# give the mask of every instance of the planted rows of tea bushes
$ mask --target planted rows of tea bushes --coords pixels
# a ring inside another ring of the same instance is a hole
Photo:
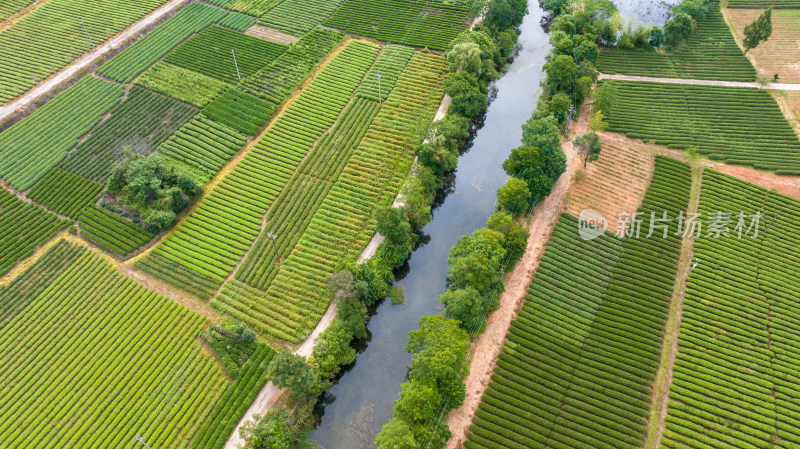
[[[58,163],[77,142],[123,95],[124,86],[109,82],[90,76],[78,82],[27,117],[0,134],[0,178],[18,190],[26,190]]]
[[[362,85],[356,93],[356,96],[373,100],[374,101],[381,101],[387,99],[398,79],[415,52],[411,48],[398,45],[386,45],[380,55],[375,64],[367,75]],[[378,75],[380,75],[380,85],[379,87]]]
[[[662,446],[666,448],[696,448],[716,446],[741,447],[797,447],[800,443],[800,421],[796,418],[800,403],[797,393],[800,382],[796,376],[796,361],[800,355],[800,330],[797,325],[800,312],[796,299],[800,291],[796,278],[798,264],[800,201],[720,173],[707,168],[703,175],[699,212],[707,217],[716,212],[731,213],[730,233],[716,238],[709,236],[708,227],[694,241],[695,258],[701,261],[688,277],[669,404]],[[736,230],[739,212],[746,215],[741,239]],[[746,229],[752,224],[752,215],[762,214],[757,228]]]
[[[93,205],[83,210],[79,220],[82,236],[93,243],[120,256],[126,256],[154,238],[154,235],[120,216],[105,209]]]
[[[580,447],[634,449],[642,446],[650,408],[651,386],[659,363],[665,322],[674,286],[681,243],[675,219],[688,205],[691,177],[688,165],[659,156],[652,182],[641,205],[643,234],[625,239],[620,250],[615,239],[606,236],[590,242],[579,240],[576,220],[565,217],[553,240],[533,281],[520,317],[514,321],[492,381],[481,402],[465,446],[470,449],[509,447]],[[671,220],[667,238],[663,238],[661,231],[646,239],[652,211],[659,217],[665,212]]]
[[[54,214],[47,211],[36,205],[22,201],[15,195],[4,188],[0,187],[0,275],[6,274],[18,261],[31,255],[36,247],[51,239],[61,230],[69,226],[69,221],[60,219]]]
[[[247,94],[236,88],[232,88],[203,109],[203,114],[220,123],[228,126],[244,134],[253,135],[257,134],[259,130],[277,110],[277,106],[269,102]]]
[[[728,5],[729,8],[765,9],[771,7],[777,9],[789,9],[800,8],[800,1],[796,0],[729,0]]]
[[[185,68],[159,61],[144,73],[136,79],[135,83],[152,90],[201,108],[207,105],[224,92],[230,87],[229,83]]]
[[[90,204],[97,200],[103,187],[102,185],[82,177],[56,167],[49,171],[25,196],[59,214],[75,218]]]
[[[136,262],[141,268],[172,281],[179,274],[189,277],[175,282],[207,299],[219,287],[242,257],[260,231],[262,218],[313,144],[335,121],[377,56],[378,47],[362,42],[351,42],[310,83],[254,147],[194,210],[176,232],[160,244],[144,259]],[[173,266],[182,266],[185,270],[176,270]]]
[[[737,81],[754,81],[757,73],[736,42],[719,9],[718,2],[704,20],[700,20],[697,27],[688,40],[673,52],[663,53],[654,51],[609,49],[600,53],[597,64],[598,71],[605,73],[677,78]]]
[[[60,163],[59,167],[94,181],[105,182],[109,175],[114,164],[121,161],[125,156],[126,151],[137,154],[148,154],[154,152],[156,148],[197,113],[198,109],[135,85],[131,88],[126,100],[111,110],[109,117],[92,131],[88,139],[80,144]]]
[[[472,18],[464,6],[427,2],[423,0],[346,0],[324,24],[329,27],[384,41],[439,50],[446,50],[459,33],[468,29]]]
[[[626,133],[629,137],[646,139],[673,148],[684,149],[695,146],[710,158],[731,164],[750,165],[760,169],[775,171],[779,173],[800,173],[800,141],[773,98],[766,92],[758,89],[637,82],[615,82],[618,86],[619,94],[607,116],[610,131]]]
[[[98,69],[97,73],[123,83],[128,83],[154,63],[165,54],[190,36],[226,16],[226,11],[200,3],[191,3],[177,14],[114,57]]]
[[[92,49],[84,30],[84,24],[95,45],[99,45],[166,2],[166,0],[142,0],[133,2],[122,0],[53,0],[43,3],[33,11],[23,16],[11,26],[0,33],[0,82],[0,105],[7,103]]]
[[[0,22],[8,18],[12,15],[19,12],[34,2],[34,0],[8,0],[1,4],[0,5]]]
[[[314,29],[323,22],[341,5],[344,0],[284,0],[258,20],[258,24],[276,29],[295,36],[301,36]]]
[[[239,13],[231,13],[223,19],[219,21],[219,25],[239,31],[244,31],[256,23],[257,18],[250,15]]]
[[[60,444],[72,448],[118,447],[129,445],[136,435],[144,435],[155,447],[186,447],[228,384],[221,366],[198,345],[197,337],[208,324],[207,319],[119,274],[114,267],[93,252],[75,244],[70,248],[72,263],[51,274],[48,287],[31,299],[24,290],[5,290],[0,296],[0,308],[21,299],[27,302],[0,330],[0,347],[8,356],[4,363],[4,374],[0,382],[4,393],[0,401],[0,442],[15,448],[38,448],[50,445],[52,425],[59,422]],[[22,276],[36,275],[40,262]],[[50,251],[64,249],[58,245]]]

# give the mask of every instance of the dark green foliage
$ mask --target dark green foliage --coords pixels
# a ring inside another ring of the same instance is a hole
[[[487,221],[487,227],[491,230],[501,233],[504,237],[502,243],[503,247],[506,251],[506,256],[504,261],[505,267],[505,271],[511,271],[517,262],[524,254],[526,250],[529,233],[527,229],[523,224],[515,223],[510,215],[500,212],[495,212]]]
[[[63,169],[95,181],[104,182],[107,178],[113,165],[134,154],[147,155],[155,151],[157,147],[194,116],[197,112],[196,108],[134,84],[125,101],[111,110],[110,117],[94,129],[88,139],[77,146],[59,165]]]
[[[411,227],[406,216],[404,208],[385,207],[378,209],[375,213],[375,217],[377,224],[377,229],[379,233],[395,243],[405,243],[411,236]]]
[[[462,6],[439,3],[427,3],[421,0],[346,0],[323,25],[384,41],[419,47],[425,47],[438,50],[446,50],[453,39],[462,31],[468,28],[470,18],[468,10]]]
[[[236,88],[232,88],[203,109],[203,114],[215,121],[228,126],[244,134],[255,135],[268,121],[271,116],[276,112],[277,108],[274,104],[245,93]]]
[[[586,167],[587,163],[598,159],[602,148],[602,144],[598,136],[593,132],[591,131],[577,138],[574,142],[584,160],[584,167]]]
[[[691,36],[693,30],[694,24],[692,17],[685,13],[679,13],[665,24],[664,30],[666,43],[675,46],[680,44]]]
[[[449,110],[454,113],[463,115],[469,118],[473,118],[480,114],[488,105],[488,99],[485,90],[485,88],[473,74],[465,71],[450,74],[444,85],[445,92],[452,97],[452,101]]]
[[[238,63],[238,71],[242,78],[248,77],[281,55],[288,47],[284,45],[264,40],[225,28],[215,25],[205,29],[182,44],[167,55],[163,61],[182,67],[228,82],[235,82],[239,80],[236,66]],[[236,60],[235,64],[232,51],[235,52]]]
[[[752,23],[747,25],[744,30],[744,37],[743,41],[746,52],[753,48],[757,47],[760,43],[769,39],[772,33],[772,23],[771,19],[772,9],[771,7],[765,11]]]
[[[475,230],[470,236],[462,236],[456,244],[451,248],[448,259],[449,273],[448,277],[452,282],[452,288],[465,288],[469,286],[474,288],[486,297],[491,293],[502,291],[504,287],[500,278],[501,268],[506,253],[503,243],[504,237],[501,233],[484,228]]]
[[[512,215],[516,217],[521,215],[527,211],[531,198],[531,193],[526,182],[511,176],[506,183],[497,190],[497,197],[499,206]]]
[[[256,415],[255,422],[249,422],[244,425],[241,432],[245,442],[244,449],[279,449],[291,447],[294,441],[293,431],[291,427],[288,423],[290,417],[288,412],[279,408],[271,408],[264,416]]]
[[[578,72],[578,64],[574,61],[572,56],[562,54],[556,56],[545,64],[543,68],[547,75],[547,82],[554,90],[570,92],[574,85]]]
[[[98,199],[103,186],[75,174],[54,167],[50,172],[41,179],[26,195],[30,199],[43,205],[58,214],[76,218],[82,213],[84,209]]]
[[[321,389],[321,384],[318,376],[311,365],[307,363],[306,359],[299,355],[293,354],[287,351],[281,351],[272,359],[267,370],[267,376],[274,384],[280,388],[290,388],[298,394],[309,396],[313,396],[319,393]]]
[[[244,324],[240,322],[234,322],[226,324],[216,323],[209,330],[203,337],[203,338],[211,347],[220,359],[229,376],[234,379],[238,378],[241,370],[245,363],[256,349],[256,334]]]

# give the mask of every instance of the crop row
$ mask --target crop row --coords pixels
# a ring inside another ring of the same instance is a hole
[[[9,356],[4,360],[4,375],[0,381],[4,394],[0,400],[0,439],[6,446],[24,449],[51,445],[51,425],[58,423],[60,444],[72,448],[119,447],[128,444],[138,434],[157,447],[186,447],[226,386],[227,381],[221,367],[195,341],[208,323],[206,319],[121,275],[107,262],[90,251],[84,250],[44,290],[0,330],[0,349]]]
[[[381,101],[387,98],[396,84],[397,80],[414,54],[414,50],[408,47],[396,45],[386,45],[382,50],[381,54],[356,93],[356,96],[369,99],[376,101]]]
[[[679,337],[679,350],[675,364],[663,447],[695,448],[724,445],[732,447],[774,447],[794,447],[800,444],[800,422],[797,418],[800,405],[797,394],[800,381],[795,374],[796,362],[800,356],[800,330],[797,326],[800,310],[796,302],[800,289],[796,276],[798,265],[800,202],[712,170],[704,170],[699,210],[705,216],[718,211],[733,213],[730,235],[711,239],[706,233],[694,239],[695,256],[702,261],[689,275]],[[740,239],[735,229],[739,212],[746,214],[746,226],[750,223],[753,214],[762,214],[758,231],[746,233]]]
[[[259,232],[264,215],[313,144],[335,121],[379,52],[375,45],[351,41],[309,84],[278,120],[274,122],[261,139],[197,207],[179,228],[150,253],[170,260],[196,273],[200,281],[208,281],[219,286],[232,271]],[[157,267],[141,262],[142,267],[160,275]],[[209,297],[213,289],[203,296]]]
[[[87,77],[74,85],[19,122],[0,134],[0,174],[7,183],[20,190],[26,190],[58,163],[77,142],[123,95],[124,87],[95,77]]]
[[[116,214],[96,206],[92,206],[85,209],[79,218],[80,227],[82,236],[93,243],[119,255],[124,256],[134,251],[152,239],[154,235]]]
[[[233,12],[218,22],[220,25],[229,28],[239,31],[244,31],[256,23],[257,18],[250,15],[239,13]]]
[[[400,188],[413,160],[412,150],[418,124],[431,121],[443,95],[442,84],[446,71],[445,58],[432,54],[416,53],[399,79],[391,95],[387,98],[308,225],[263,296],[255,304],[226,299],[221,295],[213,301],[212,305],[266,333],[270,332],[269,322],[262,322],[262,316],[292,313],[309,319],[295,323],[295,342],[306,336],[327,308],[329,296],[325,288],[325,278],[349,261],[354,261],[374,233],[373,212],[381,205],[390,204]]]
[[[245,92],[280,105],[293,92],[298,88],[316,66],[343,41],[344,37],[341,33],[322,29],[314,29],[296,42],[283,54],[267,66],[240,82],[240,88]]]
[[[467,9],[462,6],[427,2],[423,0],[346,0],[342,6],[323,24],[327,26],[380,40],[414,46],[442,50],[448,49],[452,40],[460,33],[469,28],[471,17]]]
[[[619,95],[608,114],[609,131],[624,132],[630,137],[641,138],[672,147],[684,149],[695,146],[704,154],[727,163],[753,166],[757,168],[776,171],[780,173],[800,173],[800,142],[775,101],[768,93],[757,89],[614,81],[619,86]]]
[[[179,166],[187,168],[186,171],[198,182],[204,184],[214,176],[246,143],[246,137],[227,126],[208,119],[203,114],[199,114],[159,147],[158,152],[176,161]]]
[[[114,57],[98,69],[97,73],[123,83],[128,83],[177,45],[192,35],[226,16],[226,11],[200,3],[192,3],[177,14]]]
[[[210,118],[245,134],[256,135],[261,127],[268,122],[269,118],[277,111],[277,105],[245,93],[238,89],[233,87],[203,109],[203,113]]]
[[[281,2],[281,0],[232,0],[224,4],[225,8],[254,16],[261,16]]]
[[[797,8],[800,9],[800,0],[729,0],[728,7],[731,8],[765,9],[769,7],[772,7],[776,9],[793,9]]]
[[[154,152],[156,148],[197,113],[197,109],[134,84],[125,100],[110,111],[110,116],[92,131],[88,139],[78,145],[58,166],[63,169],[95,181],[104,182],[110,174],[111,168],[124,157],[125,151],[137,154],[148,154]]]
[[[230,87],[229,83],[185,68],[159,61],[136,79],[135,83],[146,88],[188,103],[201,108],[206,106],[217,97],[225,92]]]
[[[163,4],[166,0],[144,0],[133,2],[118,0],[89,1],[85,0],[54,0],[44,3],[15,22],[13,26],[3,30],[0,36],[0,105],[11,100],[65,66],[84,53],[92,49],[84,30],[84,24],[95,45],[99,45],[151,11]]]
[[[288,47],[284,45],[264,40],[216,25],[212,25],[194,36],[168,54],[164,59],[168,63],[195,71],[228,82],[235,82],[254,73],[282,54]]]
[[[266,234],[271,233],[277,236],[274,243],[282,259],[288,257],[330,189],[339,176],[353,151],[363,137],[378,112],[379,106],[375,101],[360,99],[350,104],[330,133],[326,134],[309,153],[290,180],[267,215],[265,230],[258,237],[236,275],[238,279],[262,290],[266,289],[277,273],[277,263],[271,241]]]
[[[35,0],[5,0],[0,6],[0,23],[12,15],[19,12],[31,4]]]
[[[235,428],[267,381],[267,368],[276,351],[264,343],[259,343],[258,347],[241,368],[235,381],[220,397],[209,416],[200,429],[192,444],[192,449],[221,449]]]
[[[651,387],[658,364],[667,311],[672,295],[680,249],[674,218],[688,206],[691,175],[688,165],[658,156],[654,176],[639,211],[644,218],[643,229],[648,229],[650,212],[666,212],[673,221],[668,238],[627,237],[621,244],[609,235],[587,242],[579,236],[577,220],[565,215],[556,230],[533,280],[524,307],[512,326],[492,380],[477,412],[465,447],[472,449],[510,447],[548,447],[637,448],[641,446],[649,412]]]
[[[56,167],[49,171],[25,196],[59,214],[68,216],[72,218],[77,218],[87,206],[97,201],[104,186],[80,176]]]
[[[70,224],[68,220],[61,220],[55,215],[34,204],[24,202],[15,195],[4,188],[0,187],[0,240],[0,275],[4,274],[10,270],[18,261],[31,255],[36,247],[44,243]]]
[[[260,18],[258,22],[261,25],[277,29],[292,35],[301,36],[314,29],[323,22],[341,5],[344,0],[284,0]]]
[[[689,40],[673,53],[662,53],[653,51],[612,49],[600,53],[597,66],[599,71],[604,73],[696,79],[703,79],[737,81],[753,81],[756,76],[756,71],[738,46],[719,9],[716,1],[715,6],[705,19],[701,20]]]

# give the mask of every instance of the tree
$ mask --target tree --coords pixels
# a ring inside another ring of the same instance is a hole
[[[431,386],[415,380],[401,384],[401,390],[398,400],[395,401],[394,412],[394,416],[399,418],[408,423],[413,424],[421,423],[432,420],[436,416],[437,407],[441,400],[441,398],[437,391]]]
[[[599,56],[599,52],[597,44],[593,42],[587,41],[583,41],[575,48],[574,53],[575,60],[579,62],[586,60],[592,63],[592,64],[596,64],[597,60]]]
[[[465,71],[450,74],[444,85],[445,92],[453,98],[450,107],[455,112],[471,118],[475,117],[480,114],[482,110],[486,108],[488,104],[488,99],[479,82],[475,75]]]
[[[144,221],[144,227],[151,232],[158,233],[165,230],[177,220],[177,215],[173,212],[169,210],[152,210],[146,217]]]
[[[601,109],[597,109],[592,115],[589,120],[588,125],[591,130],[595,132],[603,131],[608,128],[608,123],[604,121],[605,119],[605,115]]]
[[[523,146],[533,146],[539,149],[543,158],[543,165],[542,169],[545,175],[550,178],[553,182],[566,170],[566,157],[562,149],[559,130],[555,118],[550,117],[541,119],[531,118],[522,126],[522,138]],[[542,198],[547,195],[538,195],[536,190],[531,187],[531,193],[535,196]],[[506,170],[509,175],[519,177],[510,172]]]
[[[571,56],[567,55],[558,55],[549,61],[543,66],[548,78],[548,82],[553,89],[557,91],[571,91],[578,73],[578,66]]]
[[[326,289],[333,295],[335,299],[344,298],[352,298],[355,294],[353,287],[353,275],[351,271],[347,270],[343,270],[338,272],[333,273],[326,278]]]
[[[650,29],[650,34],[648,42],[652,47],[657,48],[661,46],[665,41],[664,31],[661,27],[657,27],[657,26]]]
[[[678,13],[673,18],[666,22],[664,29],[665,39],[668,44],[675,46],[679,45],[680,43],[689,38],[693,30],[694,23],[692,18],[687,13]]]
[[[442,145],[436,145],[429,143],[423,143],[419,148],[418,159],[421,164],[431,169],[435,174],[440,175],[450,172],[456,168],[458,161],[458,155],[454,152]]]
[[[503,235],[498,232],[483,228],[474,231],[472,235],[462,236],[456,244],[451,248],[448,259],[449,275],[453,288],[464,288],[470,285],[483,295],[487,295],[493,291],[502,291],[503,285],[500,276],[500,265],[505,254],[505,249],[503,245]]]
[[[319,380],[312,368],[302,356],[296,355],[286,351],[281,351],[274,356],[267,369],[267,376],[274,384],[280,388],[290,388],[297,393],[312,396],[319,393],[320,385]]]
[[[550,103],[550,107],[551,113],[553,113],[560,123],[564,123],[567,118],[569,109],[572,103],[570,97],[564,92],[558,92],[551,98]]]
[[[341,365],[345,365],[353,363],[356,358],[356,350],[350,346],[353,336],[343,324],[337,320],[329,327],[322,332],[316,340],[313,350],[312,364],[317,373],[325,377],[331,377],[339,371]]]
[[[544,0],[543,4],[543,9],[550,11],[552,11],[554,16],[558,16],[564,13],[571,2],[570,0]]]
[[[440,303],[445,304],[444,315],[460,322],[463,329],[468,330],[479,328],[482,324],[484,319],[484,299],[478,291],[468,285],[466,288],[458,289],[449,289],[439,296]]]
[[[593,98],[593,109],[595,112],[599,110],[606,111],[611,111],[612,108],[619,94],[618,85],[612,81],[603,81],[598,87]]]
[[[482,52],[479,45],[473,42],[456,43],[445,55],[449,65],[450,72],[457,72],[462,70],[466,70],[479,76],[483,73],[483,63],[481,59]]]
[[[289,449],[292,445],[294,439],[292,429],[287,423],[289,416],[287,411],[277,408],[269,409],[263,416],[259,415],[254,415],[254,421],[249,421],[244,424],[241,430],[241,435],[245,442],[244,449]]]
[[[577,78],[575,88],[576,100],[579,104],[586,98],[590,96],[592,88],[594,82],[591,77],[585,76]]]
[[[408,424],[398,418],[394,418],[383,426],[380,432],[376,435],[375,442],[377,449],[418,449],[419,446],[415,439],[413,434]]]
[[[772,20],[771,22],[772,6],[766,10],[753,22],[745,27],[743,43],[745,47],[745,53],[747,53],[750,49],[755,48],[762,42],[767,40],[772,35]]]
[[[499,188],[497,192],[497,197],[499,205],[505,210],[514,216],[521,216],[527,209],[531,197],[531,193],[526,182],[516,178],[510,177],[504,185]]]
[[[525,253],[529,236],[528,230],[520,224],[515,223],[510,215],[502,212],[497,212],[488,218],[487,224],[488,228],[494,231],[500,232],[504,236],[503,245],[506,251],[506,257],[507,263],[506,270],[510,271],[516,263]]]
[[[377,222],[377,229],[379,233],[395,243],[402,243],[407,242],[411,235],[411,227],[406,215],[404,208],[394,208],[389,206],[378,209],[375,213],[375,217]]]
[[[771,83],[773,79],[769,76],[764,74],[760,74],[756,76],[756,82],[759,86],[760,90],[766,87]]]
[[[602,148],[602,144],[598,136],[593,132],[589,132],[579,137],[573,142],[578,148],[580,153],[584,159],[584,167],[586,167],[587,163],[598,159]]]

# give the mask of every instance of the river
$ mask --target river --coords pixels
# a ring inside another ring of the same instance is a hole
[[[493,84],[494,93],[482,125],[474,134],[472,143],[460,157],[454,181],[434,211],[433,220],[422,229],[424,243],[414,250],[397,283],[405,290],[407,305],[393,306],[386,300],[378,306],[368,324],[371,335],[354,365],[344,373],[330,392],[335,399],[325,407],[319,426],[311,433],[311,440],[326,449],[354,449],[371,447],[374,436],[391,417],[393,404],[397,398],[412,357],[404,351],[409,331],[417,329],[420,317],[437,313],[444,309],[437,296],[445,290],[448,251],[460,237],[486,225],[487,218],[494,212],[497,190],[508,178],[500,165],[521,142],[521,125],[531,116],[540,93],[539,83],[544,79],[542,68],[550,48],[547,35],[538,22],[544,14],[535,0],[530,0],[529,11],[521,26],[520,52],[505,74]]]

